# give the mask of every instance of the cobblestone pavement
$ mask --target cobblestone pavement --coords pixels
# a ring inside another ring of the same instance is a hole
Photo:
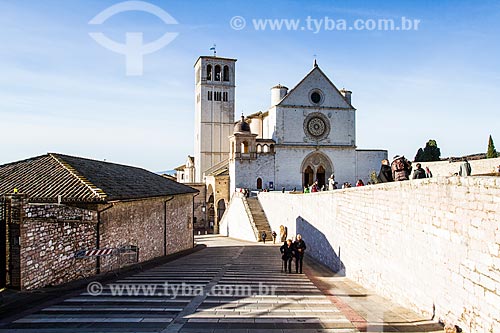
[[[67,298],[62,301],[19,319],[0,329],[0,332],[55,332],[166,332],[335,332],[339,333],[358,332],[443,332],[441,327],[375,295],[368,294],[366,290],[345,278],[336,277],[329,271],[309,260],[305,262],[305,274],[288,274],[281,272],[281,261],[277,245],[268,244],[262,245],[216,236],[204,236],[196,239],[209,247],[203,250],[170,262],[105,285],[99,296],[93,296],[87,291]],[[130,295],[112,296],[117,289],[126,285],[135,288]],[[99,291],[97,284],[94,289],[89,292]]]

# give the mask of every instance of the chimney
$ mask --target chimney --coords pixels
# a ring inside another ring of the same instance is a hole
[[[340,91],[346,101],[351,105],[351,99],[352,91],[347,90],[343,88],[341,91]]]
[[[288,88],[279,84],[278,84],[271,89],[271,106],[277,105],[286,95],[288,92]]]

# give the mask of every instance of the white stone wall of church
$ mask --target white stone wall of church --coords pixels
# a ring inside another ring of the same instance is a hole
[[[317,150],[310,147],[276,147],[276,180],[275,185],[278,190],[284,187],[289,190],[295,187],[299,190],[302,189],[302,172],[301,168],[304,160],[309,154]],[[336,180],[340,185],[344,182],[351,182],[355,180],[356,176],[356,154],[355,149],[322,148],[317,151],[325,154],[332,162]]]
[[[234,193],[230,202],[230,204],[225,213],[222,220],[219,225],[219,231],[221,235],[227,236],[239,239],[251,241],[255,242],[256,240],[250,221],[245,209],[243,202],[242,195],[238,193]]]
[[[450,177],[396,182],[328,192],[305,194],[259,193],[259,200],[273,229],[277,230],[282,223],[289,228],[289,236],[302,233],[308,246],[308,253],[335,270],[388,298],[421,313],[430,318],[435,304],[435,317],[460,326],[466,332],[500,332],[500,177]]]
[[[356,150],[357,168],[357,179],[362,179],[365,184],[370,181],[370,175],[374,170],[378,176],[380,169],[381,161],[388,158],[388,152],[384,150]]]
[[[322,140],[317,144],[321,145],[337,145],[348,146],[355,145],[355,110],[337,110],[316,108],[284,107],[277,107],[277,132],[280,142],[284,144],[289,143],[305,143],[316,144],[318,142],[310,138],[304,133],[304,121],[309,114],[317,112],[323,114],[330,121],[330,132],[326,140]]]
[[[257,154],[258,158],[253,160],[237,159],[230,162],[231,192],[235,192],[235,188],[242,188],[257,189],[257,178],[261,178],[263,181],[263,187],[266,188],[270,182],[275,183],[275,165],[274,154],[268,153],[270,154]]]
[[[323,77],[319,71],[315,71],[308,77],[308,81],[306,85],[302,84],[294,88],[293,92],[286,97],[282,102],[281,105],[290,105],[294,106],[305,105],[312,105],[309,101],[309,95],[312,89],[321,89],[324,93],[324,100],[321,105],[323,106],[338,107],[343,107],[348,108],[349,106],[340,93],[330,93],[333,88],[329,82]]]

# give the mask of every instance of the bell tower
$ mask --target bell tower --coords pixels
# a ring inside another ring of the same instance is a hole
[[[195,157],[195,178],[196,182],[203,182],[204,178],[204,174],[208,169],[222,161],[228,159],[230,151],[229,136],[233,134],[234,122],[235,98],[235,65],[236,59],[224,58],[213,56],[200,56],[195,64],[195,139],[194,137],[195,147],[194,151]]]

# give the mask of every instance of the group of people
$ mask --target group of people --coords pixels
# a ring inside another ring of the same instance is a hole
[[[293,240],[288,238],[280,248],[280,252],[282,255],[282,271],[286,272],[291,273],[292,267],[291,267],[293,259],[295,259],[295,270],[297,274],[302,274],[303,260],[304,254],[307,247],[301,235],[297,234],[295,241],[291,241]],[[264,231],[261,232],[261,238],[264,244],[265,244],[267,237],[267,233]],[[282,229],[280,233],[282,238],[286,236],[286,229],[282,225],[280,228]],[[276,242],[277,234],[274,230],[272,233],[273,245]]]
[[[391,163],[386,159],[382,160],[381,164],[381,168],[379,173],[377,177],[379,182],[382,183],[396,181],[402,181],[411,179],[415,179],[432,178],[432,173],[428,167],[424,169],[420,163],[416,163],[415,168],[412,175],[412,163],[407,159],[403,156],[396,155]]]
[[[292,262],[295,258],[295,272],[298,274],[302,274],[303,262],[303,258],[307,247],[301,235],[297,233],[296,239],[293,243],[291,239],[288,239],[280,248],[280,252],[282,255],[282,262],[283,264],[282,269],[285,272],[292,273]]]

